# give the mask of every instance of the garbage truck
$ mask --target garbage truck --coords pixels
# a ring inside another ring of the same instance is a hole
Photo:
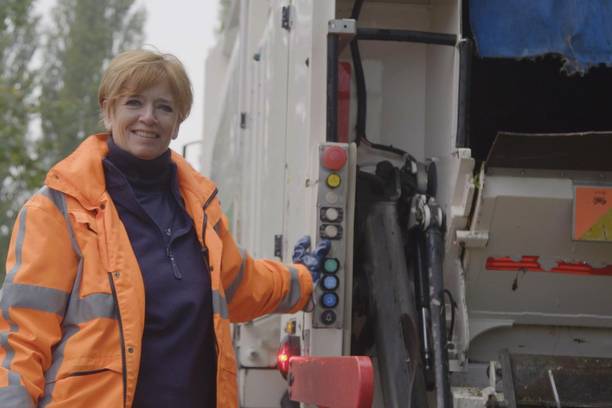
[[[217,43],[206,61],[205,122],[202,168],[218,184],[221,201],[238,241],[255,257],[274,257],[291,263],[292,246],[304,233],[333,242],[321,279],[315,284],[312,306],[294,315],[273,315],[234,326],[234,342],[238,357],[240,401],[242,407],[314,406],[337,407],[612,407],[612,118],[610,100],[612,93],[612,7],[607,1],[538,0],[235,0],[228,1]]]

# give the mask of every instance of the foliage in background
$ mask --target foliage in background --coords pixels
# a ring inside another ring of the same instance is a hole
[[[33,0],[1,0],[0,5],[0,208],[0,257],[2,264],[5,258],[12,225],[21,205],[38,182],[36,162],[31,159],[29,153],[32,142],[28,131],[34,109],[33,93],[35,89],[35,76],[29,65],[37,47],[37,36],[36,27],[39,21],[33,14]]]
[[[72,151],[85,136],[100,130],[97,96],[97,90],[103,69],[112,56],[125,49],[141,47],[143,40],[143,28],[146,16],[144,9],[135,9],[135,0],[57,0],[49,18],[49,26],[43,36],[37,27],[41,20],[34,13],[35,0],[0,0],[0,262],[3,266],[15,216],[26,199],[42,185],[44,175],[49,167]],[[32,61],[41,60],[40,67],[34,69]],[[2,266],[0,276],[5,272]]]
[[[50,29],[43,51],[43,61],[41,81],[40,111],[43,137],[38,145],[38,154],[45,167],[49,167],[72,151],[77,144],[86,136],[100,130],[97,90],[104,67],[111,57],[123,50],[142,46],[145,9],[133,10],[135,0],[58,0],[52,14],[54,24]]]
[[[226,25],[233,1],[229,0],[219,0],[219,7],[218,16],[219,24],[216,30],[217,34],[221,33],[227,28]]]

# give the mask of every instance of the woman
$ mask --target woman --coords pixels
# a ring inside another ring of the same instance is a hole
[[[246,321],[271,312],[294,312],[303,309],[311,295],[313,278],[330,246],[325,241],[311,254],[308,240],[300,241],[293,260],[304,263],[287,266],[273,260],[255,260],[235,244],[220,206],[215,185],[194,171],[181,157],[167,148],[190,111],[192,98],[190,82],[180,62],[175,57],[137,49],[116,56],[105,71],[98,92],[103,121],[108,132],[90,136],[73,153],[49,170],[44,187],[25,204],[15,224],[7,262],[7,273],[1,298],[0,343],[0,406],[5,407],[171,407],[237,407],[236,364],[231,342],[229,321]]]

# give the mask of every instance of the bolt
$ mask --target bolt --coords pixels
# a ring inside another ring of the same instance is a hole
[[[422,211],[419,209],[417,209],[415,213],[415,219],[420,223],[423,219]]]

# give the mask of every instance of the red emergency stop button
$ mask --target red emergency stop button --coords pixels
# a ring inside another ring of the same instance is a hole
[[[324,149],[323,153],[322,164],[325,168],[333,171],[340,170],[345,164],[347,160],[347,155],[345,150],[338,146],[329,146]]]

